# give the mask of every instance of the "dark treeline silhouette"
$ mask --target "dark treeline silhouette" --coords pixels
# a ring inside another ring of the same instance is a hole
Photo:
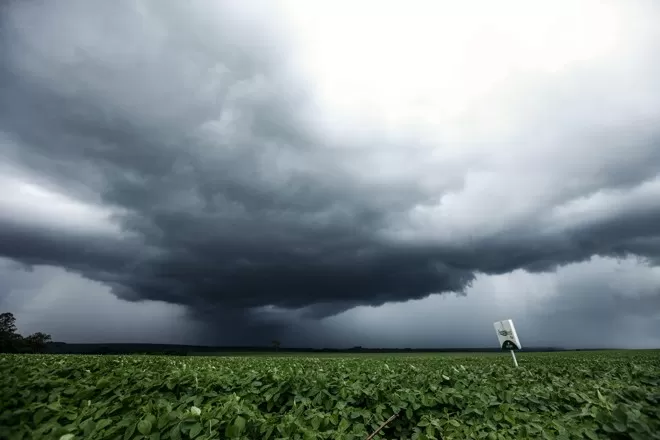
[[[48,351],[48,345],[51,341],[51,336],[47,334],[40,332],[35,333],[26,337],[21,336],[17,331],[16,324],[16,319],[12,313],[2,313],[0,316],[0,353],[42,353]]]

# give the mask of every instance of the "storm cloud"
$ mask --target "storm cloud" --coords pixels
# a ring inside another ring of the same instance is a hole
[[[645,3],[614,3],[613,11],[593,16],[612,40],[591,59],[578,50],[589,43],[586,34],[569,33],[576,51],[569,60],[552,62],[548,45],[530,49],[549,52],[545,58],[528,58],[495,14],[477,44],[492,40],[515,47],[493,62],[483,50],[461,60],[494,73],[466,71],[481,99],[445,107],[422,103],[414,106],[394,93],[367,119],[347,110],[306,61],[312,49],[290,9],[303,4],[252,2],[240,7],[231,2],[95,1],[11,1],[0,11],[0,140],[2,195],[0,199],[0,256],[30,266],[58,267],[106,287],[119,299],[183,306],[194,319],[228,326],[249,323],[267,328],[275,321],[259,318],[269,310],[296,311],[301,320],[341,316],[355,308],[424,299],[435,293],[467,292],[477,278],[514,272],[543,273],[598,258],[641,258],[650,268],[660,262],[660,37],[654,25],[659,10]],[[422,39],[438,25],[428,21],[419,25],[419,39],[390,37],[389,62],[402,72],[382,90],[398,89],[409,98],[442,102],[453,86],[424,81],[423,75],[454,68],[450,44]],[[377,43],[355,42],[364,57],[336,67],[357,94],[352,78],[366,90],[370,84],[363,67]],[[412,33],[420,4],[399,15],[391,5],[373,11]],[[557,21],[577,30],[582,22],[568,12]],[[645,307],[658,310],[657,289]],[[341,25],[336,19],[330,30],[341,41]],[[500,60],[511,75],[497,72]],[[606,317],[607,311],[590,309],[590,313]],[[445,4],[435,18],[452,10]],[[524,17],[526,6],[513,2]],[[543,11],[528,16],[529,25]],[[372,71],[374,85],[383,80]]]

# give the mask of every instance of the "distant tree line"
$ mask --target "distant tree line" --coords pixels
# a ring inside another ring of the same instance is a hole
[[[12,313],[2,313],[0,316],[0,353],[42,353],[46,351],[49,343],[52,342],[51,336],[45,333],[39,332],[33,334],[25,337],[21,336],[17,331],[16,324],[16,319]]]

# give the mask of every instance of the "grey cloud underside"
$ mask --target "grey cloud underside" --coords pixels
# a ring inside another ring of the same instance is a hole
[[[130,300],[155,299],[192,306],[202,315],[215,307],[242,310],[265,305],[309,309],[309,317],[327,316],[360,304],[377,304],[425,297],[432,293],[464,290],[479,272],[494,274],[515,270],[544,271],[597,255],[641,255],[656,265],[660,258],[660,204],[556,229],[542,225],[553,206],[533,214],[528,222],[485,237],[451,243],[409,243],[388,239],[384,232],[399,223],[414,206],[436,203],[442,194],[462,189],[462,177],[451,185],[431,191],[416,182],[414,174],[390,186],[367,184],[343,165],[363,157],[332,143],[337,138],[315,126],[311,103],[265,49],[240,47],[243,36],[215,30],[210,39],[202,34],[210,28],[200,11],[184,12],[185,8],[146,2],[150,15],[146,21],[129,2],[103,5],[108,15],[95,12],[78,2],[32,3],[31,7],[14,3],[3,11],[2,58],[0,62],[0,129],[8,141],[0,145],[3,160],[87,202],[115,208],[125,235],[112,238],[69,235],[21,225],[20,218],[0,222],[0,255],[26,263],[60,266],[112,286],[116,295]],[[614,149],[625,155],[624,145],[636,154],[628,159],[607,158],[606,174],[596,170],[580,185],[557,188],[556,205],[603,188],[630,188],[660,173],[660,132],[647,126],[644,137],[621,135],[590,142],[615,142]],[[571,170],[571,158],[554,164],[558,174]],[[111,33],[100,24],[101,17],[110,16]],[[74,25],[77,19],[88,23],[80,29]],[[365,160],[364,173],[375,172]],[[635,127],[623,127],[622,132],[635,133]]]

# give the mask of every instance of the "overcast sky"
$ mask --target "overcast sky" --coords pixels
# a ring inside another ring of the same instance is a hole
[[[394,347],[497,346],[492,321],[513,318],[523,346],[608,347],[660,347],[660,27],[660,7],[652,0],[589,1],[318,1],[18,0],[3,3],[0,15],[0,310],[15,313],[21,333],[45,331],[66,342],[148,342],[218,344],[267,344],[276,337],[286,346],[349,346]]]

